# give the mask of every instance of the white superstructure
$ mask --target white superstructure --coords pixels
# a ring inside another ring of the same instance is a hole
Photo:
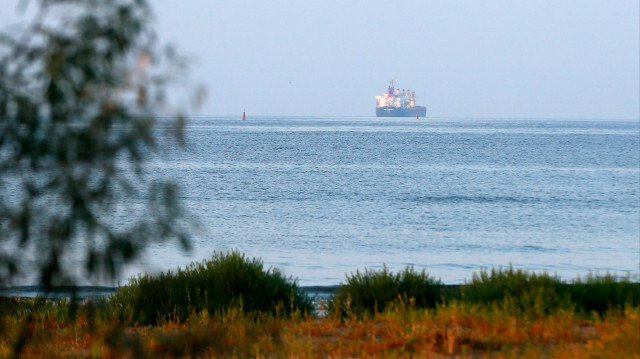
[[[380,96],[376,96],[377,101],[376,102],[376,107],[393,107],[400,108],[415,107],[415,92],[411,92],[410,90],[400,89],[395,90],[394,85],[394,80],[392,79],[389,86],[388,91],[386,94]]]

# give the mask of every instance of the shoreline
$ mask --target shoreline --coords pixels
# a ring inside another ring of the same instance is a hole
[[[54,287],[47,293],[42,285],[27,285],[25,286],[12,286],[0,287],[0,298],[33,298],[39,295],[41,296],[46,294],[47,298],[67,298],[74,297],[80,299],[96,298],[109,296],[115,293],[118,287],[104,286],[64,286]],[[327,286],[301,286],[300,289],[311,295],[320,298],[327,298],[341,285],[329,285]]]
[[[0,287],[0,298],[32,298],[46,294],[48,298],[69,298],[74,297],[74,291],[76,299],[82,299],[106,297],[115,293],[118,287],[104,286],[63,286],[55,287],[48,293],[44,290],[44,286],[38,285],[28,285],[24,286],[12,286]],[[338,289],[342,285],[327,285],[325,286],[300,286],[299,288],[310,295],[322,299],[328,298],[332,293]],[[447,284],[442,285],[449,290],[459,288],[461,284]]]

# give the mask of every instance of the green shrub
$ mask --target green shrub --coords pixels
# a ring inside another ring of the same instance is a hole
[[[576,304],[577,308],[587,313],[594,311],[602,313],[610,309],[623,309],[626,304],[637,306],[640,304],[640,283],[636,282],[632,282],[630,276],[621,278],[608,274],[601,276],[590,274],[585,280],[579,279],[570,285],[568,289],[572,302]]]
[[[511,266],[507,269],[493,269],[489,272],[485,270],[473,274],[472,281],[465,285],[461,286],[459,299],[465,302],[487,304],[499,304],[505,306],[517,313],[527,313],[535,315],[543,314],[562,309],[570,309],[585,313],[595,312],[603,313],[610,309],[623,309],[626,304],[636,306],[640,304],[640,283],[632,282],[630,277],[620,278],[607,274],[603,276],[590,275],[584,280],[579,279],[571,283],[564,283],[558,277],[543,273],[539,274],[521,270],[514,270]]]
[[[518,313],[538,315],[561,309],[571,309],[572,305],[569,296],[566,292],[566,284],[561,281],[559,277],[543,273],[539,274],[532,272],[520,270],[514,270],[511,266],[507,269],[497,268],[490,271],[482,270],[478,273],[474,273],[471,282],[460,287],[461,300],[468,303],[493,304],[499,304],[512,311]]]
[[[327,310],[331,313],[338,313],[342,316],[352,314],[360,316],[385,310],[393,302],[399,300],[411,300],[416,308],[433,308],[439,299],[442,286],[442,282],[431,277],[423,270],[417,273],[412,266],[408,267],[394,275],[385,267],[381,270],[365,269],[362,273],[358,271],[354,274],[346,276],[346,284],[341,285],[332,296],[328,302]]]
[[[295,281],[282,275],[277,269],[271,268],[265,270],[262,262],[258,259],[247,259],[243,254],[233,251],[226,253],[214,253],[213,258],[197,263],[192,263],[183,270],[179,268],[176,272],[162,273],[158,276],[140,275],[136,278],[132,278],[127,286],[120,287],[110,300],[111,308],[120,319],[139,324],[156,324],[163,319],[185,321],[192,312],[200,312],[206,309],[210,313],[216,313],[233,307],[245,312],[266,312],[287,314],[293,311],[311,312],[312,308],[312,299],[299,289]]]
[[[32,298],[0,297],[0,317],[5,316],[12,316],[16,318],[27,317],[40,318],[44,320],[63,320],[68,318],[71,311],[71,303],[67,298],[54,299],[50,299],[37,296]]]

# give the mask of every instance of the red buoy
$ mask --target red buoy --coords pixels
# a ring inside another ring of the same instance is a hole
[[[419,119],[419,116],[417,112],[416,117],[416,119]]]
[[[245,119],[245,111],[243,110],[242,120],[244,121]]]

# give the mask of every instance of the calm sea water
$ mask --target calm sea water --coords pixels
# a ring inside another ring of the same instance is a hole
[[[568,280],[593,271],[637,274],[640,266],[640,133],[638,121],[511,119],[415,119],[258,117],[241,121],[235,118],[193,118],[186,131],[187,145],[183,151],[170,150],[163,160],[154,161],[149,168],[157,176],[174,179],[182,184],[184,204],[193,215],[198,217],[204,231],[193,240],[194,249],[186,255],[171,244],[157,245],[129,272],[165,270],[209,257],[214,250],[237,249],[299,279],[300,285],[332,285],[344,281],[345,275],[357,269],[387,267],[396,270],[412,264],[449,283],[461,283],[481,268],[505,266],[555,273]]]

